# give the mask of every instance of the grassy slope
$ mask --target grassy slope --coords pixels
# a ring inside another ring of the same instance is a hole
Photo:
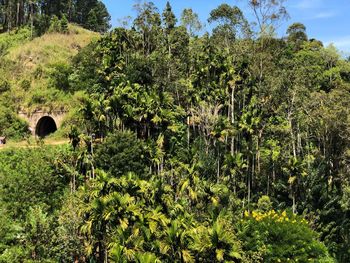
[[[77,54],[79,50],[87,45],[93,40],[98,38],[99,34],[84,29],[75,25],[69,25],[69,34],[50,33],[34,39],[30,40],[30,33],[28,29],[21,30],[16,34],[11,34],[5,33],[0,35],[0,48],[2,44],[8,47],[7,52],[3,59],[5,60],[5,65],[0,72],[0,76],[10,82],[14,99],[23,108],[30,111],[39,107],[46,108],[60,108],[62,107],[69,108],[70,95],[66,94],[60,90],[50,87],[49,74],[55,64],[69,64],[72,57]],[[23,82],[30,83],[30,89],[24,88]],[[40,106],[34,101],[41,101]]]

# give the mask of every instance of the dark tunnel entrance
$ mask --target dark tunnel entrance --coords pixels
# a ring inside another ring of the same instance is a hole
[[[44,116],[46,117],[42,117],[38,122],[36,126],[36,129],[35,134],[40,137],[42,138],[47,136],[53,133],[57,130],[57,127],[55,122],[54,119],[48,116]]]

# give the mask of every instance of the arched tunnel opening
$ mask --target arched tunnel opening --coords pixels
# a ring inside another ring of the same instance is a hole
[[[48,116],[44,116],[46,117],[42,117],[38,122],[36,126],[35,134],[40,137],[42,138],[47,136],[57,131],[57,126],[53,118],[52,118]]]

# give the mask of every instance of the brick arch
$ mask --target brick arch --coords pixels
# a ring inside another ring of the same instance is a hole
[[[66,114],[66,111],[50,111],[52,112],[40,111],[39,110],[31,113],[24,112],[22,111],[17,114],[23,119],[27,121],[29,125],[29,129],[31,132],[33,136],[37,136],[42,137],[42,135],[46,136],[44,130],[43,131],[45,125],[49,125],[50,121],[50,120],[54,122],[56,126],[56,130],[58,130],[61,126],[63,120]],[[45,127],[47,128],[45,129],[49,128],[51,127]]]

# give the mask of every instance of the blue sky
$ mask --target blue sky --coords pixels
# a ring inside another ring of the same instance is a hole
[[[284,3],[287,8],[290,18],[282,24],[278,30],[280,36],[284,35],[287,27],[294,22],[300,22],[306,25],[307,31],[309,37],[319,39],[326,45],[332,43],[340,50],[350,55],[350,0],[288,0]],[[192,8],[199,16],[202,22],[206,22],[211,10],[215,8],[222,3],[227,3],[231,5],[236,5],[240,7],[248,18],[252,15],[247,5],[247,0],[169,0],[176,14],[179,19],[182,10],[185,8]],[[132,6],[137,2],[134,0],[103,0],[112,16],[112,23],[114,27],[120,25],[119,20],[129,16],[134,16],[135,12]],[[161,13],[166,3],[166,0],[153,0]],[[208,31],[211,28],[207,26]]]

